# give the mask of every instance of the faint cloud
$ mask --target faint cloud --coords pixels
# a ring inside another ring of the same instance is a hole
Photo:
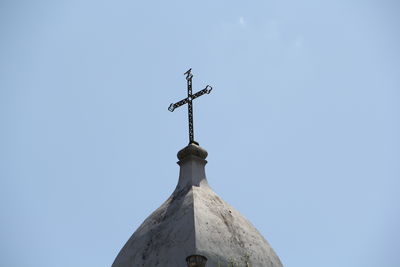
[[[302,47],[303,45],[303,38],[302,36],[298,36],[295,41],[294,44],[295,47]]]
[[[245,26],[246,23],[244,17],[240,16],[242,17],[239,17],[239,23],[241,26]]]

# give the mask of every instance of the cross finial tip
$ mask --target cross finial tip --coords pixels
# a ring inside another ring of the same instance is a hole
[[[186,80],[188,80],[188,81],[192,79],[193,75],[191,72],[192,69],[191,68],[186,72],[183,74],[186,75]]]

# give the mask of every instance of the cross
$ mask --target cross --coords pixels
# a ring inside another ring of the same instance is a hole
[[[174,103],[170,104],[168,110],[172,112],[177,108],[187,103],[188,103],[188,109],[189,131],[189,144],[193,143],[197,143],[194,140],[193,118],[193,106],[192,101],[196,98],[201,96],[205,94],[209,94],[212,90],[212,87],[208,85],[203,89],[194,94],[192,94],[192,82],[193,74],[191,73],[191,69],[188,70],[188,71],[183,74],[186,75],[187,85],[188,95],[186,98],[179,101],[174,104]]]

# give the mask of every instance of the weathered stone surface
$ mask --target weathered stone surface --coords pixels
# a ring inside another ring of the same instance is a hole
[[[177,156],[179,160],[183,160],[185,158],[190,155],[200,157],[198,158],[204,159],[208,156],[208,152],[197,144],[193,143],[190,144],[178,152]]]
[[[112,267],[138,267],[142,266],[149,267],[186,267],[186,256],[197,254],[205,256],[208,260],[206,266],[213,267],[233,266],[254,267],[282,267],[280,260],[266,241],[248,220],[232,207],[221,199],[209,186],[207,182],[204,168],[206,163],[204,150],[192,143],[189,148],[185,151],[185,155],[179,158],[180,172],[178,185],[173,193],[165,203],[146,219],[128,241],[115,260]]]

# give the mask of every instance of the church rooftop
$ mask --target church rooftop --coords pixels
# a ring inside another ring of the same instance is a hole
[[[206,177],[205,170],[207,151],[195,143],[191,143],[178,153],[180,170],[178,183],[172,195],[155,211],[148,217],[127,242],[113,263],[112,267],[134,267],[138,266],[155,267],[205,266],[195,263],[189,265],[190,256],[197,255],[206,259],[205,267],[239,266],[248,267],[283,267],[279,259],[268,243],[249,221],[231,206],[221,199],[209,186]],[[192,257],[195,261],[197,257]]]
[[[193,76],[190,69],[185,73],[187,82],[188,92],[187,98],[170,105],[169,110],[173,111],[184,104],[188,104],[189,131],[189,145],[178,152],[178,164],[180,168],[178,184],[170,197],[155,211],[150,215],[134,233],[122,249],[111,267],[221,267],[225,266],[248,267],[283,267],[279,259],[268,243],[250,222],[231,206],[224,201],[212,190],[207,181],[205,170],[206,160],[208,153],[194,141],[193,112],[192,101],[199,96],[210,93],[213,88],[209,85],[192,95],[192,80]]]

